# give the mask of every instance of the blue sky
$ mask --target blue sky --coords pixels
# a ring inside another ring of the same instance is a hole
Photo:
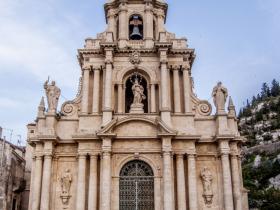
[[[26,124],[33,121],[36,117],[37,107],[40,99],[44,94],[43,83],[49,76],[57,81],[58,86],[62,89],[61,103],[67,99],[73,99],[76,93],[80,74],[80,69],[76,57],[78,48],[82,48],[86,37],[95,37],[96,33],[102,32],[106,28],[105,23],[103,9],[104,0],[83,0],[79,1],[69,0],[46,0],[42,1],[30,0],[0,0],[0,126],[13,130],[13,139],[15,143],[18,134],[22,136],[22,142],[26,137]],[[178,37],[187,37],[189,47],[195,48],[197,57],[193,69],[196,93],[200,98],[212,101],[210,97],[212,89],[216,82],[221,80],[228,89],[238,108],[249,98],[258,92],[262,82],[269,82],[274,78],[280,79],[280,53],[279,49],[280,43],[280,0],[274,0],[214,0],[210,1],[202,0],[179,0],[173,1],[169,0],[169,9],[167,23],[167,30],[176,33]],[[4,135],[8,137],[11,133],[4,129]]]

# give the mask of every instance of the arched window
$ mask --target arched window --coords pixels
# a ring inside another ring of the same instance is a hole
[[[119,186],[120,194],[119,192],[120,200],[120,210],[130,210],[134,209],[141,210],[154,210],[154,175],[152,169],[148,164],[143,161],[139,160],[135,160],[127,163],[122,169],[120,173],[120,181]]]
[[[143,21],[141,16],[139,15],[132,15],[129,20],[129,39],[132,40],[142,40],[143,38]]]
[[[141,102],[143,105],[144,113],[148,113],[148,92],[147,88],[148,86],[147,81],[143,75],[137,72],[134,72],[128,77],[125,83],[125,112],[128,113],[129,113],[131,109],[131,105],[134,103],[135,99],[135,94],[134,92],[135,90],[133,88],[136,81],[143,89],[142,92],[143,93]],[[135,91],[141,91],[139,89]]]

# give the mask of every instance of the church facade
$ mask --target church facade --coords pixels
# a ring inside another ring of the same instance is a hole
[[[212,91],[215,106],[213,107],[208,101],[197,98],[193,91],[192,67],[195,57],[194,50],[188,47],[186,38],[178,38],[173,34],[166,31],[165,27],[168,5],[161,0],[112,0],[104,4],[107,26],[106,32],[98,34],[96,38],[87,38],[83,49],[77,51],[82,74],[77,96],[74,100],[64,102],[60,110],[56,109],[61,91],[54,82],[45,81],[44,88],[46,92],[47,109],[43,97],[38,108],[37,122],[28,125],[28,142],[33,148],[33,158],[31,188],[29,209],[34,210],[186,210],[247,210],[247,192],[243,188],[240,155],[240,148],[244,140],[238,132],[235,108],[226,88],[219,82]]]

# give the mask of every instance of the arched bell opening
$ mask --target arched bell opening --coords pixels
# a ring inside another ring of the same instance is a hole
[[[125,113],[130,113],[131,107],[132,104],[137,102],[140,99],[135,99],[135,97],[142,97],[141,102],[139,102],[143,104],[144,113],[148,113],[149,110],[148,105],[148,83],[145,77],[141,73],[137,72],[132,72],[127,78],[125,84]],[[136,87],[135,89],[135,83],[139,83],[138,84],[137,86],[141,86],[142,87]],[[137,96],[135,95],[136,93],[137,95]],[[143,88],[142,90],[140,89]]]
[[[119,193],[119,198],[120,210],[134,209],[143,210],[154,210],[154,174],[152,169],[146,162],[139,160],[134,160],[125,164],[121,170],[120,174]]]
[[[144,36],[143,35],[144,28],[143,27],[143,20],[141,16],[137,14],[133,14],[129,19],[129,40],[143,40]]]

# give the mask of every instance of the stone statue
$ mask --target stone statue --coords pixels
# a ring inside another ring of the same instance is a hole
[[[134,83],[132,87],[132,90],[134,95],[133,104],[142,104],[142,100],[145,100],[146,98],[146,96],[144,94],[144,90],[143,86],[139,84],[139,80],[138,77],[136,77]]]
[[[213,176],[209,168],[205,167],[204,167],[201,172],[201,176],[203,185],[203,195],[205,202],[207,205],[211,205],[212,204],[213,192],[212,186]]]
[[[57,108],[58,102],[61,92],[61,90],[56,86],[55,81],[52,81],[51,84],[47,84],[49,83],[49,77],[48,79],[44,84],[44,88],[46,93],[48,104],[48,108],[49,112],[55,112]]]
[[[225,105],[228,95],[228,93],[227,88],[223,87],[221,82],[217,82],[219,83],[213,88],[212,96],[214,100],[214,103],[216,107],[217,113],[224,113],[225,111]]]
[[[70,189],[72,181],[72,175],[69,169],[66,169],[64,173],[63,173],[61,178],[60,179],[62,194],[65,195],[69,195],[70,191]]]

